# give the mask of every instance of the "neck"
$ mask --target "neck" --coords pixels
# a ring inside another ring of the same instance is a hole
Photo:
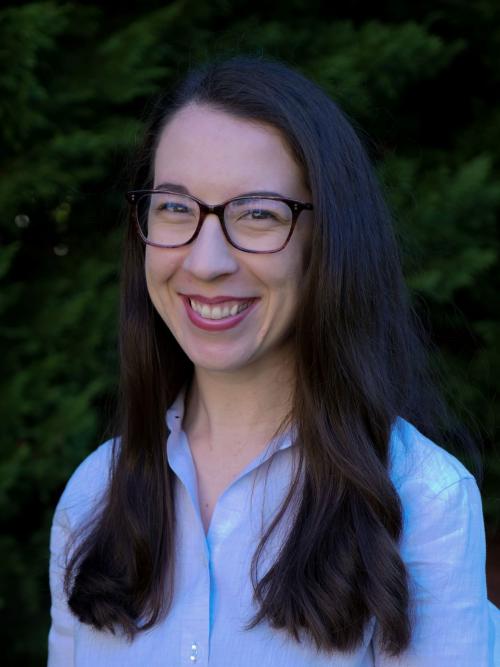
[[[279,358],[274,358],[272,363],[258,364],[233,372],[216,372],[196,367],[187,400],[183,426],[188,436],[203,442],[212,450],[241,449],[241,443],[251,440],[264,446],[291,412],[294,382],[294,368],[289,353],[284,352]]]

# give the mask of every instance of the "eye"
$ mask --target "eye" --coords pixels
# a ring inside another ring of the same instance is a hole
[[[226,221],[233,223],[239,223],[238,226],[242,227],[244,226],[254,230],[265,230],[285,224],[290,224],[291,220],[291,212],[285,203],[280,200],[275,200],[263,198],[242,199],[233,200],[226,212]]]
[[[181,195],[159,193],[155,193],[151,198],[151,212],[159,219],[163,221],[186,219],[190,220],[196,218],[199,212],[197,204],[192,200]]]
[[[258,209],[250,209],[244,213],[242,217],[249,214],[251,218],[255,220],[262,220],[270,217],[271,218],[276,219],[277,216],[271,211],[264,209],[256,208]]]
[[[160,202],[157,209],[161,211],[165,211],[171,213],[186,213],[190,211],[187,205],[175,202],[171,202],[167,201],[165,202]]]

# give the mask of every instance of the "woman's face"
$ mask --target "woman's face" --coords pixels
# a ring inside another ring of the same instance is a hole
[[[251,254],[232,247],[225,238],[218,219],[213,213],[207,216],[197,238],[188,246],[171,249],[146,246],[145,269],[149,295],[157,311],[191,361],[199,368],[228,372],[282,361],[293,324],[303,270],[303,256],[312,221],[311,213],[302,211],[292,237],[284,250],[271,254]],[[276,193],[290,199],[310,202],[310,195],[303,182],[302,174],[280,133],[271,126],[246,121],[206,105],[192,104],[180,110],[165,127],[160,137],[154,163],[154,187],[180,188],[208,204],[218,204],[237,196],[262,191]],[[237,316],[212,320],[238,305],[238,311],[249,303]],[[213,302],[222,296],[224,301],[217,304],[218,310]]]

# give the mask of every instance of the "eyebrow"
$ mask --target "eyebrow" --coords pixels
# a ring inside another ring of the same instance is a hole
[[[179,193],[188,195],[193,196],[187,188],[183,185],[166,182],[163,182],[154,187],[154,190],[166,190]],[[263,190],[257,190],[255,191],[247,192],[237,195],[231,199],[240,197],[255,196],[272,196],[279,197],[285,199],[291,199],[279,192]]]
[[[154,190],[167,190],[184,194],[190,194],[189,190],[185,186],[173,183],[163,182],[154,187]]]

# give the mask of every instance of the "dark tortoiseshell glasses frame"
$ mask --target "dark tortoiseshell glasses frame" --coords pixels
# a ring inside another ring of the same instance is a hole
[[[199,233],[207,215],[214,214],[218,217],[225,237],[229,244],[240,251],[257,254],[269,254],[281,251],[285,248],[293,234],[299,214],[304,210],[313,211],[313,204],[298,201],[277,196],[252,194],[238,196],[216,205],[210,205],[191,195],[163,189],[135,190],[126,193],[126,199],[132,207],[134,218],[138,232],[143,242],[152,246],[164,248],[177,248],[187,246],[195,240]],[[290,208],[292,215],[289,233],[285,241],[279,248],[272,250],[250,250],[239,245],[232,240],[228,232],[224,219],[224,212],[226,207],[233,202],[243,200],[256,198],[282,202]],[[141,197],[155,194],[170,194],[189,198],[198,204],[200,211],[200,216],[195,231],[188,241],[181,244],[168,245],[152,242],[145,237],[139,221],[138,208],[138,203]]]

